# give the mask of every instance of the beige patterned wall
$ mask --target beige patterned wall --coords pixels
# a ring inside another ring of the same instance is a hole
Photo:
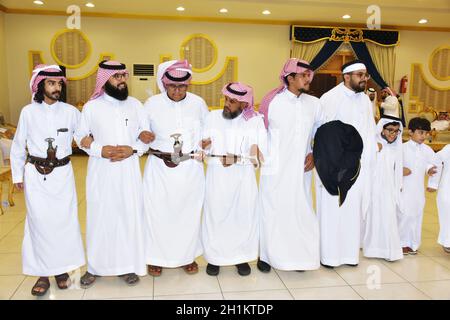
[[[229,82],[233,81],[237,81],[237,77],[236,73],[237,67],[237,58],[231,57],[227,59],[227,62],[223,74],[219,75],[219,77],[209,82],[205,83],[200,83],[192,82],[190,87],[190,91],[202,97],[206,102],[208,106],[212,108],[216,108],[221,105],[220,100],[221,102],[222,95],[221,91],[224,86]]]
[[[411,73],[412,77],[410,98],[410,112],[419,112],[427,108],[431,108],[437,111],[450,111],[450,88],[440,88],[430,84],[426,79],[423,73],[421,64],[413,64]],[[415,106],[416,104],[420,106],[416,108],[411,106]]]

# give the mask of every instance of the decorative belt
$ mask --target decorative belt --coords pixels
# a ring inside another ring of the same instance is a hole
[[[57,159],[57,158],[51,160],[47,158],[41,158],[28,155],[27,161],[35,166],[37,170],[40,174],[46,175],[52,172],[54,168],[63,166],[67,165],[70,161],[70,157],[68,156],[65,157],[61,159]]]

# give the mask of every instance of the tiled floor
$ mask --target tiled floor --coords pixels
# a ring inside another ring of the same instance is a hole
[[[427,194],[427,202],[423,226],[423,242],[417,256],[407,256],[403,260],[391,263],[378,259],[369,259],[361,257],[359,267],[342,267],[331,270],[322,268],[316,271],[302,272],[287,272],[275,270],[267,274],[259,273],[253,261],[251,275],[247,277],[238,276],[235,267],[223,267],[217,277],[208,276],[205,272],[206,262],[199,258],[200,272],[195,275],[187,275],[180,269],[164,269],[161,277],[155,278],[148,276],[141,278],[141,282],[135,287],[127,287],[122,280],[116,277],[99,278],[94,286],[86,291],[75,286],[67,290],[58,290],[53,279],[49,293],[41,299],[175,299],[187,300],[208,299],[267,299],[271,300],[282,299],[286,300],[301,299],[450,299],[450,254],[446,254],[436,242],[439,227],[434,194]],[[15,197],[16,206],[5,209],[5,214],[0,217],[0,299],[37,299],[30,294],[31,288],[37,278],[24,276],[21,267],[21,251],[25,214],[23,194],[17,193]],[[76,156],[73,159],[79,202],[79,217],[84,238],[86,218],[85,187],[86,157]],[[85,269],[72,274],[75,284]],[[142,164],[146,161],[143,157]]]

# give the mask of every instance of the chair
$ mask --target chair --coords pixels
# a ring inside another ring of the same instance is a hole
[[[3,190],[3,182],[7,180],[9,187],[8,198],[9,206],[14,206],[13,195],[14,187],[12,181],[12,175],[10,166],[5,164],[3,156],[3,151],[2,153],[0,149],[0,215],[4,215],[3,206],[2,196]]]

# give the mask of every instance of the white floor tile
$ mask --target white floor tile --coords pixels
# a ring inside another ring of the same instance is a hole
[[[13,294],[14,293],[25,278],[25,276],[0,276],[0,300],[6,300],[10,299]]]
[[[299,272],[291,271],[289,272],[277,270],[276,271],[287,288],[307,288],[335,286],[343,286],[348,285],[339,274],[334,270],[328,269],[321,267],[320,269],[312,271]]]
[[[437,300],[450,300],[450,280],[445,280],[447,281],[437,281],[417,282],[413,282],[412,285],[414,286],[431,298]]]
[[[224,296],[225,300],[293,300],[293,297],[287,289],[282,290],[271,290],[257,291],[235,292],[224,292]]]
[[[417,256],[415,257],[411,257],[408,259],[404,259],[391,264],[385,264],[392,270],[403,278],[411,282],[419,281],[440,280],[446,280],[450,279],[450,270],[428,257],[421,257]]]
[[[154,277],[154,296],[169,295],[183,295],[209,293],[221,293],[217,277],[212,277],[207,275],[204,267],[199,267],[199,271],[197,274],[189,275],[185,273],[185,271],[180,268],[171,269],[167,268],[164,268],[160,277]]]
[[[334,287],[314,288],[294,289],[290,289],[291,294],[293,295],[295,300],[363,300],[350,286],[341,286],[339,287]]]
[[[366,259],[361,261],[357,267],[346,266],[342,266],[334,269],[348,284],[352,285],[365,284],[369,281],[370,282],[377,278],[382,283],[397,283],[406,282],[406,280],[401,277],[394,272],[385,265],[378,259]],[[389,262],[393,264],[398,262]]]
[[[22,259],[21,254],[17,253],[1,253],[0,256],[0,276],[9,275],[22,275]]]
[[[399,283],[397,284],[381,284],[379,289],[369,288],[364,285],[353,286],[360,296],[367,300],[429,300],[430,298],[409,283]]]
[[[154,300],[223,300],[223,297],[221,293],[208,293],[204,294],[200,294],[182,295],[175,295],[159,296],[155,296]]]
[[[227,267],[221,267],[218,277],[222,291],[223,292],[255,291],[267,290],[282,289],[287,289],[277,274],[274,270],[268,273],[263,273],[258,270],[255,266],[252,266],[252,271],[250,275],[242,277],[243,276],[238,275],[237,270],[235,266],[231,266]]]
[[[56,283],[54,277],[50,277],[50,287],[45,296],[39,297],[33,296],[31,293],[32,288],[38,279],[37,277],[27,277],[18,289],[11,299],[14,300],[82,300],[85,290],[76,287],[76,285],[70,287],[70,288],[62,290],[58,288]]]
[[[84,297],[85,300],[112,299],[119,298],[142,297],[153,297],[153,278],[149,276],[140,277],[140,281],[137,285],[133,286],[129,286],[125,283],[123,279],[116,276],[109,277],[99,277],[96,281],[93,286],[86,290]]]

